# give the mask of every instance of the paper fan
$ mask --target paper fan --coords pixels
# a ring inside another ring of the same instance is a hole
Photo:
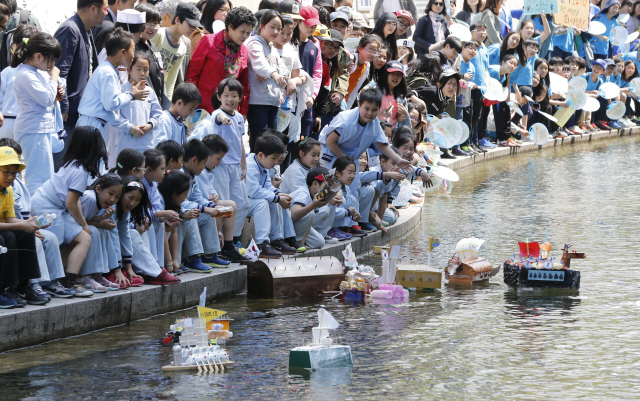
[[[583,91],[586,91],[588,84],[587,80],[583,77],[579,76],[580,77],[575,77],[568,82],[568,86],[569,90],[574,89],[579,89]]]
[[[484,89],[483,96],[487,99],[493,101],[503,101],[503,88],[501,83],[497,80],[493,78],[487,78],[486,83],[485,81],[486,86]]]
[[[580,89],[576,88],[574,89],[570,89],[567,93],[566,100],[567,104],[571,109],[575,110],[579,110],[583,108],[587,101],[587,96],[585,92]]]
[[[568,80],[564,77],[558,74],[552,73],[554,72],[549,72],[550,82],[550,87],[553,93],[564,94],[568,91]]]
[[[442,179],[449,181],[455,182],[459,181],[459,177],[456,172],[451,169],[447,167],[441,166],[434,166],[431,170],[432,173]]]
[[[583,106],[583,110],[590,112],[594,112],[598,110],[600,108],[600,104],[598,100],[597,99],[592,97],[588,97],[584,107]]]
[[[626,110],[626,108],[625,104],[621,101],[613,101],[607,108],[606,113],[607,117],[611,119],[612,120],[617,120],[623,117]]]
[[[549,134],[548,130],[546,126],[540,123],[534,123],[529,129],[529,136],[532,141],[537,145],[543,145],[547,143],[549,138]]]
[[[606,31],[606,27],[603,23],[596,21],[591,21],[589,25],[589,28],[588,33],[594,35],[600,35],[605,33]]]
[[[619,14],[617,20],[618,22],[622,24],[626,24],[626,23],[630,17],[630,15],[626,13],[622,14]]]
[[[640,94],[640,77],[636,77],[630,81],[630,85],[631,89],[635,90],[636,95],[637,94]]]
[[[613,45],[618,46],[620,46],[626,43],[629,34],[627,28],[624,26],[616,26],[611,30],[610,35],[610,41]]]
[[[469,137],[470,133],[469,127],[467,125],[464,121],[458,121],[462,129],[463,133],[463,135],[460,141],[460,143],[462,143],[466,142]]]
[[[551,115],[538,110],[536,111],[539,113],[550,120],[554,122],[556,122],[558,121],[557,118]]]
[[[607,99],[612,99],[616,97],[620,94],[620,87],[616,84],[612,82],[608,82],[601,85],[599,91],[599,95],[604,98]]]
[[[403,206],[410,200],[413,194],[413,187],[409,180],[404,179],[400,184],[400,189],[398,194],[393,200],[392,205],[395,207]]]
[[[463,129],[457,120],[450,117],[446,117],[436,122],[434,129],[435,142],[439,147],[450,148],[460,143],[463,135]]]
[[[626,41],[627,45],[629,43],[631,43],[637,39],[640,35],[640,32],[636,31],[629,35]]]

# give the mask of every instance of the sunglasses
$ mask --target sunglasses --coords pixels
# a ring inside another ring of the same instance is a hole
[[[434,2],[433,4],[434,6],[443,7],[444,5],[444,3],[442,2]]]

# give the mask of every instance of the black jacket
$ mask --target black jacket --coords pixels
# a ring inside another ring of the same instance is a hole
[[[91,29],[95,43],[96,52],[99,54],[104,47],[104,43],[106,39],[106,35],[114,28],[115,22],[110,11],[105,17],[101,25],[92,27]]]
[[[416,24],[416,30],[413,36],[413,39],[415,43],[415,49],[418,56],[419,57],[425,54],[429,53],[429,47],[436,43],[432,22],[430,16],[427,14],[419,19]],[[445,22],[445,38],[449,36],[449,31]]]

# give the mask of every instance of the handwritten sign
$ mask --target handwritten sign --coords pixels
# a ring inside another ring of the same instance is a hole
[[[558,2],[561,0],[529,0],[524,4],[523,9],[523,15],[538,15],[544,12],[548,14],[556,13],[558,10]]]
[[[560,25],[577,28],[583,30],[588,30],[589,26],[589,18],[590,4],[589,0],[559,0],[558,11],[554,15],[555,23]]]
[[[204,307],[198,306],[198,310],[199,316],[201,319],[205,319],[206,323],[221,316],[227,313],[228,312],[213,309]]]

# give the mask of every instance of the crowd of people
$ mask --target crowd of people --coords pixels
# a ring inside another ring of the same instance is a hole
[[[352,0],[318,0],[304,6],[295,0],[262,0],[257,11],[233,4],[228,0],[201,0],[196,4],[174,0],[77,0],[77,12],[52,34],[41,31],[34,15],[16,8],[16,0],[0,0],[0,68],[0,212],[0,244],[7,249],[0,257],[0,308],[45,304],[53,297],[82,297],[144,284],[163,285],[179,283],[182,272],[206,273],[244,260],[242,237],[248,217],[261,258],[278,258],[382,230],[398,221],[398,208],[421,201],[421,192],[414,187],[410,200],[398,195],[405,182],[432,186],[426,149],[435,149],[432,133],[434,120],[448,116],[464,121],[472,133],[463,145],[441,150],[443,159],[476,154],[497,146],[520,146],[533,122],[543,123],[555,138],[638,124],[640,109],[631,80],[638,76],[639,57],[633,46],[613,47],[607,37],[554,24],[548,15],[523,16],[515,26],[503,0],[465,0],[456,14],[454,1],[430,0],[420,19],[411,0],[409,10],[379,1],[375,24],[353,8]],[[568,79],[581,76],[588,81],[587,94],[603,104],[598,112],[575,111],[564,128],[545,116],[567,106],[563,93],[556,93],[550,85],[551,72]],[[621,12],[629,14],[625,27],[635,33],[640,25],[640,3],[592,0],[592,18],[613,29]],[[616,82],[622,91],[617,98],[627,104],[626,118],[611,122],[605,113],[608,101],[597,91],[604,82]],[[513,94],[502,103],[483,98],[489,77],[498,81]],[[471,38],[463,42],[448,31],[452,24],[467,26]],[[248,150],[243,139],[248,127]]]

